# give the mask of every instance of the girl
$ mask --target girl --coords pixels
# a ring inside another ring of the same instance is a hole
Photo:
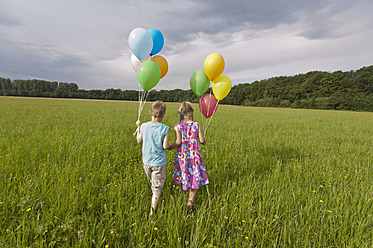
[[[207,144],[200,126],[197,122],[193,121],[193,115],[194,109],[190,102],[182,102],[179,109],[180,122],[174,126],[176,140],[175,141],[175,146],[178,146],[175,158],[174,180],[176,184],[181,184],[182,189],[186,191],[190,188],[189,199],[187,205],[187,210],[190,214],[194,209],[193,204],[198,188],[209,183],[203,161],[199,151],[198,140],[203,145]]]

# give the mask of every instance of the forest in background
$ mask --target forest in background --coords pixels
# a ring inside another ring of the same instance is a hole
[[[293,76],[285,76],[275,77],[250,83],[244,83],[233,86],[228,96],[218,103],[223,104],[266,107],[282,107],[316,109],[354,110],[355,111],[373,111],[373,66],[369,66],[353,71],[338,71],[332,72],[312,71],[305,74],[300,74]],[[0,77],[0,96],[44,97],[119,100],[137,101],[139,92],[135,90],[107,89],[105,90],[90,90],[80,89],[76,83],[57,82],[53,82],[37,79],[25,80],[18,79],[14,80]],[[191,90],[173,89],[175,90],[150,90],[148,100],[151,101],[160,99],[166,102],[180,102],[185,100],[196,103],[200,100]]]

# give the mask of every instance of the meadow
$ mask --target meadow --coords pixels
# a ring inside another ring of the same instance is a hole
[[[359,112],[261,108],[220,105],[206,133],[207,144],[201,149],[210,183],[198,191],[195,205],[197,210],[188,216],[185,207],[188,197],[173,181],[174,151],[168,151],[166,183],[161,198],[157,214],[152,218],[148,218],[151,199],[150,184],[143,171],[141,159],[141,147],[132,135],[136,128],[138,102],[74,100],[0,97],[0,247],[232,247],[373,247],[373,113]],[[178,103],[167,103],[167,111],[163,122],[172,127],[178,120]],[[150,103],[147,103],[141,116],[141,122],[149,121]],[[196,104],[195,109],[195,121],[205,122]],[[171,132],[171,142],[175,138]]]

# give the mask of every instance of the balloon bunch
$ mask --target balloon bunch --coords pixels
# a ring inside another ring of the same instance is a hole
[[[198,70],[193,73],[190,79],[190,84],[191,88],[196,95],[200,98],[199,103],[199,107],[202,113],[206,119],[211,118],[209,122],[206,121],[205,133],[211,121],[212,117],[216,111],[218,106],[218,102],[226,97],[230,91],[232,86],[231,81],[228,76],[222,74],[225,67],[225,63],[224,59],[219,53],[213,53],[208,55],[204,62],[204,70]],[[210,86],[210,81],[212,81],[212,88],[213,94],[203,94],[208,90]]]
[[[167,74],[168,70],[168,63],[166,59],[161,55],[157,55],[162,49],[164,45],[164,38],[162,34],[159,30],[155,29],[151,29],[147,30],[143,28],[135,28],[130,34],[128,40],[130,48],[132,52],[131,59],[131,63],[133,68],[137,73],[137,77],[140,84],[144,91],[149,91],[158,84],[159,80]]]
[[[161,32],[154,28],[147,30],[143,28],[134,28],[131,32],[128,39],[129,45],[132,52],[131,59],[131,64],[136,73],[140,85],[144,91],[139,93],[139,107],[138,120],[140,116],[150,90],[158,84],[159,80],[167,74],[168,70],[168,62],[163,56],[157,55],[162,49],[164,45],[164,38]]]

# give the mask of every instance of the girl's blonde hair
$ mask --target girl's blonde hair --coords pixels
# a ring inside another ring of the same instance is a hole
[[[187,101],[183,101],[185,102],[182,102],[179,108],[179,110],[178,112],[180,117],[180,121],[183,121],[186,115],[190,120],[194,121],[193,120],[193,117],[194,109],[191,103]]]

